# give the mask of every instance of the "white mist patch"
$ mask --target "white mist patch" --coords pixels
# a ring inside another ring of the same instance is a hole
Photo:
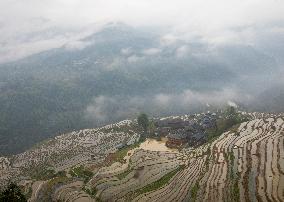
[[[127,60],[129,63],[136,63],[141,61],[145,58],[143,57],[141,57],[136,55],[132,55],[128,57]]]
[[[93,44],[92,42],[78,41],[73,41],[66,43],[64,46],[65,49],[69,51],[81,50],[91,45],[92,44]]]
[[[239,106],[237,104],[232,101],[228,101],[227,103],[229,106],[237,108]]]
[[[176,50],[176,57],[178,58],[182,58],[188,55],[189,53],[189,47],[186,45],[184,45],[180,47]]]
[[[122,55],[126,55],[127,56],[133,53],[133,51],[131,47],[127,47],[129,48],[122,48],[120,51]]]
[[[246,97],[243,92],[241,97],[239,92],[232,89],[224,89],[219,91],[201,92],[186,89],[180,93],[173,94],[162,93],[155,95],[125,96],[120,95],[106,96],[101,95],[101,96],[94,97],[93,101],[86,107],[85,114],[86,118],[92,121],[102,123],[106,121],[115,121],[127,118],[136,118],[140,112],[144,112],[150,115],[158,115],[186,113],[190,113],[198,111],[207,107],[221,107],[226,106],[229,102],[232,106],[234,100],[237,102],[245,102]],[[240,100],[241,98],[245,100]]]
[[[146,55],[150,56],[159,54],[162,50],[158,48],[148,48],[150,49],[146,49],[141,52],[145,55]]]

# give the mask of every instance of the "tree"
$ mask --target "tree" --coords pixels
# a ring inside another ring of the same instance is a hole
[[[150,121],[149,122],[149,127],[148,125],[150,135],[155,135],[155,130],[156,128],[153,120],[152,120]]]
[[[27,201],[25,197],[22,193],[21,190],[16,184],[12,183],[1,193],[0,194],[0,202],[25,202]]]
[[[148,129],[149,125],[149,121],[148,117],[145,113],[141,113],[138,117],[137,122],[138,120],[138,125],[142,127],[144,131],[144,133],[146,133]]]
[[[227,115],[232,116],[236,115],[236,108],[232,106],[228,106],[230,107],[227,107],[226,112]]]

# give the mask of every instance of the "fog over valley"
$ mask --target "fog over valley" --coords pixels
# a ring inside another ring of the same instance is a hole
[[[0,126],[0,135],[1,152],[6,153],[22,151],[38,141],[65,132],[85,128],[90,128],[128,118],[135,118],[140,111],[153,116],[180,114],[219,109],[232,102],[242,109],[252,111],[283,112],[284,85],[282,76],[284,72],[283,63],[284,17],[281,11],[284,4],[280,1],[270,1],[266,0],[241,2],[219,0],[215,2],[201,1],[177,1],[175,7],[168,1],[142,2],[125,0],[117,2],[113,1],[37,1],[29,0],[25,3],[14,1],[2,1],[0,5],[2,9],[0,21],[0,93],[1,113]],[[16,12],[16,16],[11,17],[10,12]],[[23,139],[18,134],[28,137]],[[16,143],[15,148],[9,146]]]

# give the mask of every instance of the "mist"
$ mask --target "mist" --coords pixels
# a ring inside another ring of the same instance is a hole
[[[194,40],[198,38],[207,43],[216,45],[233,44],[239,43],[253,45],[257,43],[280,43],[274,41],[270,42],[262,38],[276,38],[272,35],[283,36],[283,22],[284,18],[283,13],[284,5],[283,1],[279,0],[272,1],[268,0],[249,0],[245,1],[229,0],[218,0],[213,2],[208,0],[179,0],[174,2],[158,0],[152,1],[148,0],[144,1],[122,0],[118,1],[110,0],[106,1],[96,0],[87,0],[83,2],[78,0],[66,1],[68,0],[53,0],[49,1],[45,0],[39,2],[35,0],[28,0],[24,2],[5,0],[0,2],[1,13],[0,16],[0,42],[1,46],[0,57],[0,62],[12,61],[36,53],[53,48],[57,48],[71,41],[82,38],[91,33],[99,30],[106,24],[110,22],[121,22],[136,27],[152,27],[152,29],[166,32],[164,40],[175,41],[179,39]],[[283,51],[283,48],[277,47]]]
[[[0,136],[1,152],[8,153],[22,151],[35,143],[56,135],[85,128],[92,128],[124,119],[136,118],[141,111],[152,117],[201,112],[223,108],[229,105],[237,106],[241,110],[252,111],[283,112],[284,90],[283,76],[284,72],[284,26],[284,1],[256,0],[239,1],[235,0],[223,0],[211,1],[201,0],[153,1],[119,0],[97,1],[61,0],[42,1],[30,0],[23,2],[12,0],[0,1],[0,106]]]

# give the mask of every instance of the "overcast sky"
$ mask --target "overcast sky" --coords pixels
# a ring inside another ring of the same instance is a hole
[[[44,50],[60,46],[68,41],[83,37],[103,24],[107,22],[123,22],[135,26],[144,26],[167,27],[174,33],[178,33],[189,38],[197,36],[210,43],[226,43],[229,41],[250,43],[254,43],[257,34],[272,34],[270,33],[284,34],[284,0],[278,0],[174,0],[97,0],[7,0],[1,0],[0,3],[0,62],[11,60]]]

